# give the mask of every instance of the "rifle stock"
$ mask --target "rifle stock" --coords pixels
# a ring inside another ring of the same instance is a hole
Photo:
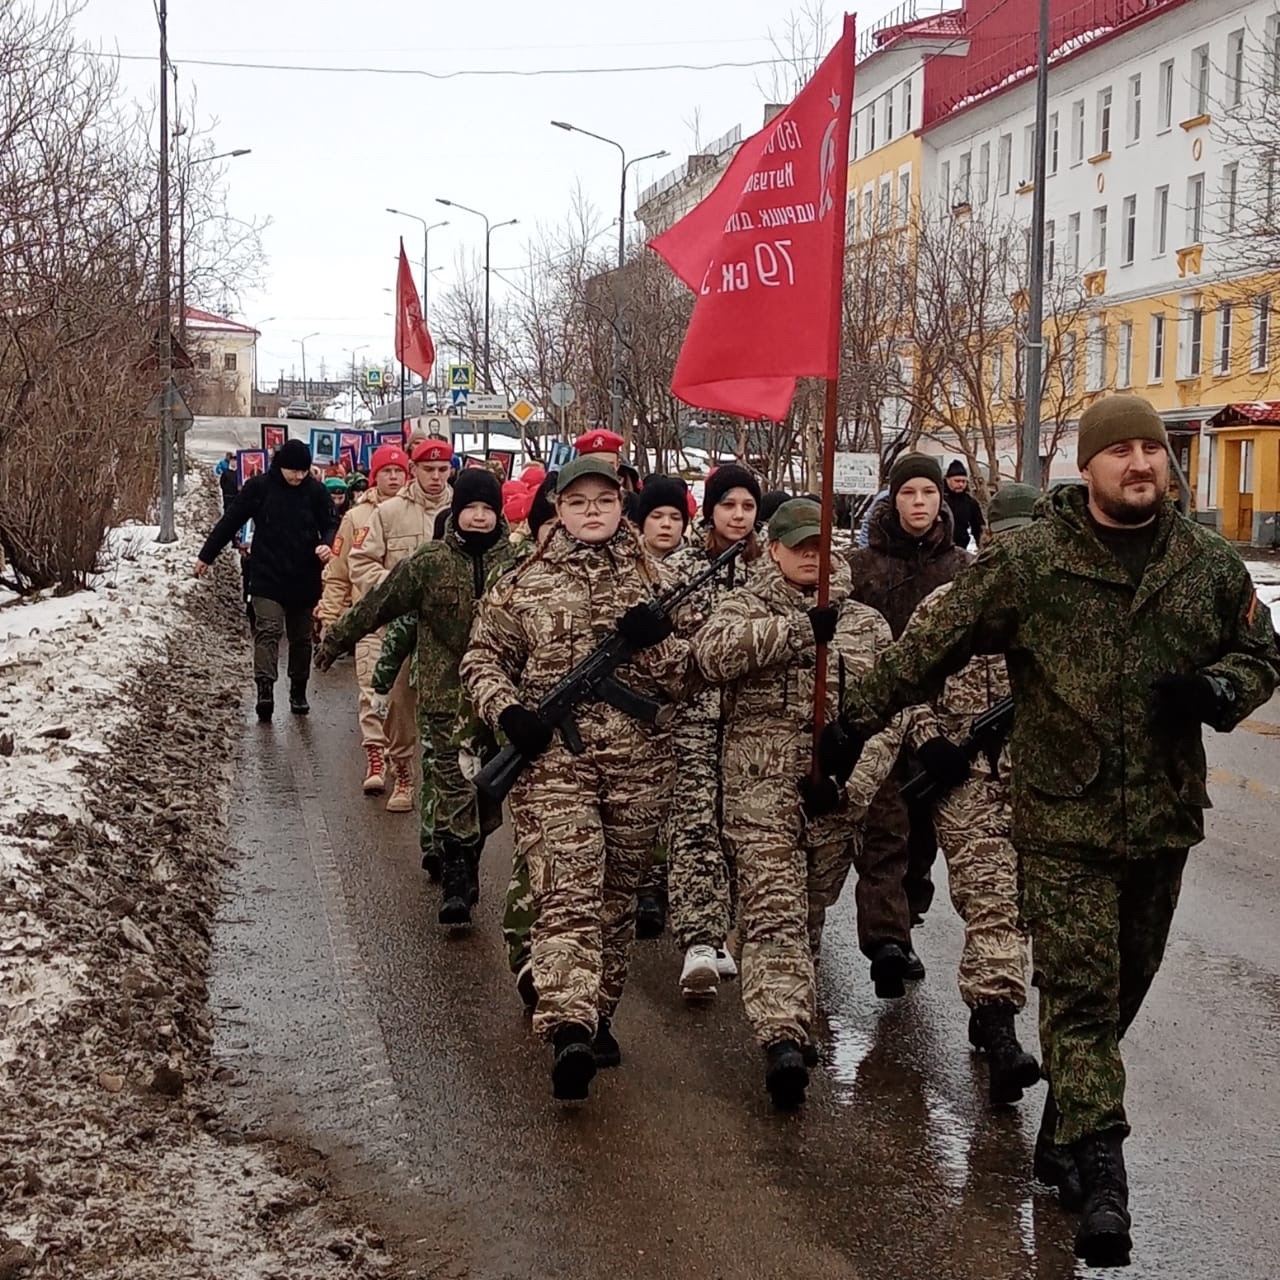
[[[991,760],[993,770],[1012,727],[1014,707],[1012,697],[1006,697],[973,720],[968,737],[959,745],[968,757],[971,763],[984,754]],[[901,787],[902,799],[910,805],[940,799],[946,791],[939,787],[926,771],[920,770]]]

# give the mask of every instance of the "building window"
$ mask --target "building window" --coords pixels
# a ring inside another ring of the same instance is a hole
[[[1073,165],[1081,163],[1084,159],[1085,117],[1085,103],[1082,98],[1073,102],[1071,112],[1071,146],[1070,161]]]
[[[997,194],[1005,195],[1009,194],[1011,186],[1011,167],[1012,135],[1008,134],[999,135],[997,143]]]
[[[1242,104],[1245,71],[1244,58],[1244,30],[1240,29],[1229,34],[1227,41],[1227,104],[1231,107],[1238,107]]]
[[[237,368],[237,354],[233,352],[226,352],[223,358],[223,368],[224,372],[235,372]]]
[[[863,234],[868,237],[874,234],[875,230],[874,223],[874,194],[872,188],[868,187],[863,190],[862,203],[862,214]]]
[[[1092,223],[1092,250],[1091,261],[1093,266],[1099,269],[1106,267],[1107,258],[1108,210],[1106,206],[1101,206],[1094,209]]]
[[[1050,281],[1054,280],[1056,251],[1055,238],[1056,230],[1054,220],[1046,220],[1045,225],[1044,247],[1045,261],[1045,280]]]
[[[1238,211],[1238,163],[1233,162],[1223,167],[1222,180],[1223,228],[1227,233],[1237,231]]]
[[[894,126],[894,103],[892,91],[884,95],[884,135],[886,143],[892,140],[895,135]]]
[[[1074,333],[1068,332],[1062,336],[1060,348],[1061,378],[1064,394],[1069,395],[1074,394],[1076,387],[1076,337]]]
[[[1269,74],[1270,90],[1274,92],[1280,89],[1280,15],[1272,14],[1266,21],[1266,40],[1265,57]]]
[[[971,197],[970,189],[971,181],[972,155],[969,150],[960,155],[958,163],[958,177],[953,199],[955,204],[962,205],[969,204]]]
[[[1201,371],[1203,315],[1195,295],[1186,295],[1181,299],[1179,307],[1178,358],[1177,378],[1182,379],[1192,379],[1198,377]]]
[[[1215,368],[1217,374],[1221,375],[1230,374],[1233,318],[1233,309],[1231,303],[1222,303],[1218,309],[1217,326],[1217,346]]]
[[[1071,213],[1068,218],[1066,246],[1064,252],[1064,261],[1070,271],[1075,272],[1079,270],[1080,264],[1080,213]]]
[[[1023,153],[1023,173],[1022,184],[1026,185],[1035,182],[1035,123],[1024,126]]]
[[[874,151],[877,145],[876,134],[876,103],[872,102],[867,109],[868,135],[868,152]]]
[[[851,160],[857,160],[860,152],[860,137],[862,126],[862,113],[855,113],[852,125],[850,137],[851,141]]]
[[[1133,327],[1131,320],[1119,323],[1117,334],[1117,355],[1116,388],[1121,389],[1130,387],[1132,383]]]
[[[1142,81],[1141,74],[1130,76],[1128,83],[1128,98],[1126,122],[1126,141],[1131,144],[1139,141],[1141,133],[1141,93]]]
[[[943,161],[940,167],[940,174],[939,189],[945,206],[949,207],[952,202],[951,169],[950,161]]]
[[[1270,294],[1259,295],[1255,303],[1255,317],[1252,367],[1254,371],[1266,370],[1269,366]]]
[[[904,224],[909,220],[911,204],[911,174],[909,169],[900,172],[898,189],[899,203],[899,213],[900,219]]]
[[[892,178],[887,176],[881,180],[879,188],[879,225],[886,229],[893,225],[892,187]]]
[[[913,78],[909,75],[902,84],[902,125],[904,132],[912,130],[913,124],[912,118],[913,108]]]
[[[196,366],[198,370],[205,371],[211,370],[212,364],[211,353],[207,351],[201,351],[196,353]]]
[[[1169,197],[1169,186],[1162,186],[1155,189],[1153,229],[1153,257],[1162,257],[1167,251],[1167,236]]]
[[[1054,112],[1050,115],[1049,120],[1046,155],[1046,173],[1051,176],[1057,173],[1059,165],[1059,152],[1060,142],[1059,119],[1058,113]]]
[[[1122,223],[1121,227],[1122,243],[1122,265],[1130,265],[1134,262],[1136,251],[1136,219],[1137,201],[1136,194],[1125,197],[1122,206]]]
[[[991,149],[989,142],[985,142],[980,146],[977,182],[977,197],[979,201],[985,203],[990,193],[990,171]]]
[[[1097,94],[1097,154],[1102,154],[1110,151],[1112,91],[1108,86]]]
[[[1174,86],[1174,61],[1168,60],[1160,64],[1159,73],[1159,89],[1157,107],[1158,116],[1157,125],[1159,132],[1165,132],[1171,129]]]
[[[1165,353],[1165,318],[1163,314],[1154,314],[1151,319],[1149,374],[1149,382],[1155,384],[1163,382]]]
[[[1263,207],[1268,229],[1274,217],[1276,188],[1276,161],[1274,153],[1268,153],[1264,159],[1262,167]]]
[[[1204,225],[1204,174],[1190,176],[1187,183],[1186,220],[1186,245],[1202,244]]]
[[[993,352],[992,359],[992,402],[999,402],[1003,397],[1004,363],[1004,347],[996,347]]]
[[[1100,317],[1093,317],[1089,320],[1086,342],[1086,391],[1097,392],[1103,389],[1105,380],[1106,326]]]
[[[1190,116],[1193,118],[1208,114],[1209,106],[1210,71],[1209,45],[1203,45],[1193,49],[1191,56],[1191,104]]]

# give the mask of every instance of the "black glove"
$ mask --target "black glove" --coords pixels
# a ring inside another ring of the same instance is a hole
[[[866,742],[866,737],[854,730],[843,719],[836,719],[823,727],[818,744],[818,763],[821,774],[834,778],[839,785],[843,785],[851,775],[859,759]]]
[[[673,633],[673,625],[669,617],[649,605],[641,603],[628,608],[615,624],[618,632],[635,650],[642,650],[659,644]]]
[[[917,749],[916,754],[922,768],[936,786],[943,790],[950,790],[965,782],[970,777],[971,763],[963,750],[946,738],[940,736],[927,741]]]
[[[499,717],[499,724],[509,741],[526,760],[534,760],[550,745],[555,731],[535,712],[517,703],[503,711]]]
[[[839,611],[838,605],[814,606],[808,610],[808,615],[816,643],[821,644],[830,644],[834,637]]]
[[[801,798],[801,807],[806,817],[812,820],[828,815],[838,808],[841,796],[840,788],[833,778],[824,776],[815,780],[812,774],[806,774],[798,779],[797,785]]]
[[[1193,724],[1219,722],[1229,709],[1231,698],[1230,688],[1222,681],[1199,673],[1193,674],[1170,674],[1158,677],[1151,684],[1153,696],[1152,721],[1156,728],[1184,727]]]

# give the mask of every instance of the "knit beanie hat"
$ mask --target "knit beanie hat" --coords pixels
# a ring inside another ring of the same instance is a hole
[[[673,508],[679,512],[684,527],[687,528],[689,519],[687,507],[687,485],[681,478],[667,476],[654,476],[647,481],[638,496],[636,523],[642,531],[647,518],[658,508],[667,507]]]
[[[373,451],[371,461],[370,478],[372,482],[376,483],[380,470],[389,467],[398,468],[403,471],[407,480],[411,467],[409,458],[403,449],[393,444],[384,444]]]
[[[1167,431],[1159,414],[1151,403],[1143,397],[1129,394],[1116,394],[1101,398],[1088,407],[1080,417],[1078,430],[1077,465],[1082,470],[1096,454],[1115,444],[1136,439],[1152,440],[1168,447]]]
[[[491,508],[499,519],[503,514],[502,487],[492,471],[482,467],[471,467],[460,470],[453,481],[451,512],[456,528],[459,515],[468,506],[474,503],[483,503]]]
[[[339,477],[330,477],[325,479],[324,486],[330,494],[340,494],[344,495],[348,494],[348,486],[346,481]]]
[[[703,506],[704,519],[710,520],[712,511],[732,489],[741,487],[746,489],[752,495],[758,507],[762,498],[762,491],[758,480],[752,472],[738,463],[729,463],[720,466],[710,473],[705,483]]]
[[[298,471],[309,471],[312,465],[312,456],[308,445],[301,440],[289,439],[276,450],[273,460],[274,467]]]
[[[909,481],[915,479],[924,479],[932,482],[941,493],[943,486],[943,477],[938,458],[916,452],[902,454],[892,465],[889,475],[889,491],[891,500],[895,499],[899,490]]]
[[[790,499],[790,495],[785,491],[779,489],[765,492],[759,504],[757,520],[759,524],[765,525],[781,505]]]
[[[946,478],[951,478],[957,476],[962,476],[967,478],[967,471],[963,462],[958,459],[954,459],[949,465],[946,472]]]

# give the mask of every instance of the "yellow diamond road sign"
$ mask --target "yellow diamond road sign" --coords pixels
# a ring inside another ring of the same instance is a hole
[[[535,406],[526,399],[520,398],[510,407],[509,414],[521,427],[526,426],[537,411]]]

